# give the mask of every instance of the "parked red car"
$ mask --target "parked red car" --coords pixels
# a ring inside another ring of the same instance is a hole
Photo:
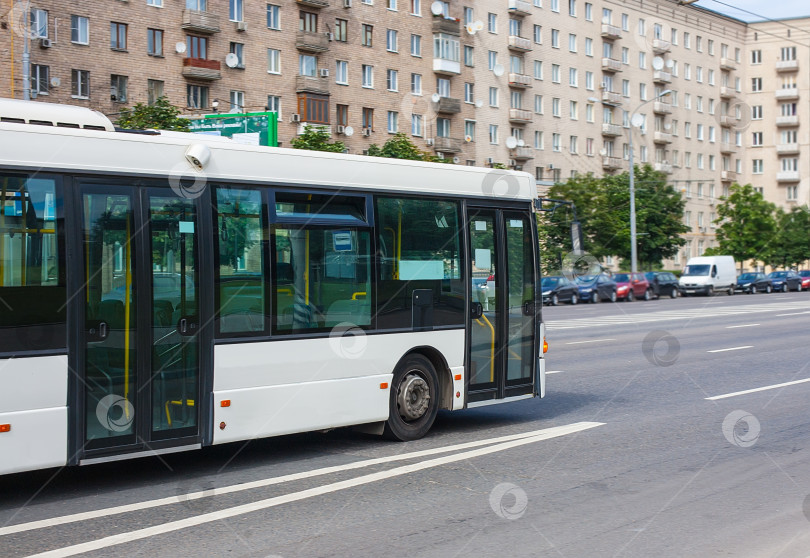
[[[803,270],[798,272],[802,279],[802,290],[810,290],[810,270]]]
[[[614,274],[613,278],[617,285],[617,298],[621,300],[632,301],[638,299],[650,300],[653,296],[652,288],[648,280],[643,273],[638,272],[636,273],[622,273]]]

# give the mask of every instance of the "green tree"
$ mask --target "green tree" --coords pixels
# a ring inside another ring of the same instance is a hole
[[[720,253],[731,255],[740,263],[740,273],[746,260],[766,257],[767,249],[776,231],[776,221],[774,217],[774,204],[765,201],[762,195],[749,184],[745,185],[733,184],[730,189],[729,194],[717,208],[718,219],[714,222],[719,223],[716,234]]]
[[[404,133],[399,132],[395,134],[380,147],[375,144],[370,145],[367,153],[369,156],[422,161],[444,163],[448,163],[452,164],[452,160],[444,158],[440,158],[418,148]]]
[[[158,129],[178,131],[188,131],[190,122],[187,118],[178,117],[180,110],[170,104],[166,96],[161,96],[152,106],[137,102],[132,109],[122,109],[117,124],[119,128],[140,130],[147,129]]]
[[[787,213],[781,208],[777,208],[775,215],[776,232],[771,241],[766,247],[762,258],[764,262],[773,267],[797,267],[810,258],[810,210],[806,207],[795,207]]]
[[[291,144],[294,149],[300,149],[329,152],[342,153],[346,150],[345,144],[339,141],[331,142],[331,134],[322,127],[313,126],[306,124],[303,133],[292,140]]]

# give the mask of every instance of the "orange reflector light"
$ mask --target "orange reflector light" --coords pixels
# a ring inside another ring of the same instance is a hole
[[[389,384],[386,382],[384,382],[380,384],[380,389],[388,389]]]
[[[549,347],[547,342],[544,337],[543,344],[543,353],[545,353],[547,352]]]
[[[231,401],[229,400],[222,400],[221,403],[221,407],[230,407],[231,405]]]
[[[0,433],[10,432],[9,431],[11,430],[11,425],[9,424],[0,424]]]
[[[456,374],[454,378],[457,381],[462,379],[462,375],[460,374]]]

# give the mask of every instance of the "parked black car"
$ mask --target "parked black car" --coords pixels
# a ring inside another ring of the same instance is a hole
[[[541,284],[542,298],[544,304],[550,304],[555,306],[562,302],[569,302],[576,305],[579,301],[579,293],[577,285],[576,285],[564,276],[548,276],[542,278]]]
[[[779,291],[786,292],[790,290],[802,291],[802,279],[800,275],[794,271],[774,271],[767,275],[772,281],[773,291]]]
[[[676,298],[679,292],[678,285],[678,279],[672,272],[662,272],[646,272],[645,275],[651,287],[656,298],[660,298],[662,296],[668,296],[672,298]]]
[[[752,294],[759,292],[771,293],[773,289],[772,280],[762,272],[750,272],[739,275],[734,291]]]
[[[579,298],[583,301],[589,301],[594,303],[606,300],[613,302],[617,301],[617,286],[615,281],[605,274],[587,275],[578,277],[576,280],[579,290]]]

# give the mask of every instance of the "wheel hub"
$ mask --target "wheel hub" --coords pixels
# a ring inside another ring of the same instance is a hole
[[[400,414],[403,419],[411,421],[421,418],[428,409],[430,398],[429,387],[426,381],[420,376],[414,373],[409,373],[403,380],[400,386],[397,400]]]

